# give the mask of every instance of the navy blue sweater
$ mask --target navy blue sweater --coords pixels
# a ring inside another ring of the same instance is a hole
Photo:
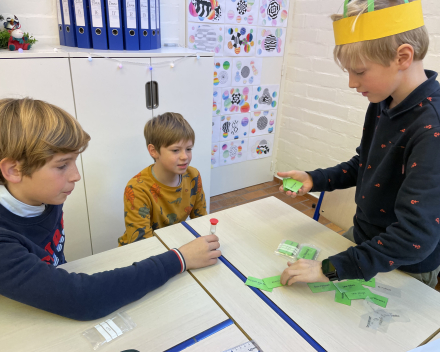
[[[172,251],[148,258],[127,267],[90,275],[84,274],[70,273],[56,266],[64,263],[64,238],[62,205],[48,206],[42,215],[31,218],[22,218],[10,212],[0,204],[0,294],[25,304],[69,318],[80,320],[91,320],[103,317],[125,305],[139,299],[149,292],[162,285],[169,279],[179,273],[182,267],[178,256]]]
[[[389,109],[391,97],[380,103],[371,103],[366,114],[361,143],[357,150],[357,154],[349,161],[327,169],[319,169],[309,173],[313,180],[313,191],[330,191],[356,186],[356,214],[354,218],[354,237],[357,245],[329,258],[337,270],[340,279],[354,279],[358,278],[368,280],[380,272],[387,272],[398,268],[409,273],[422,273],[432,271],[440,265],[440,175],[440,85],[436,80],[437,72],[425,71],[428,79],[418,87],[403,101],[394,108]]]

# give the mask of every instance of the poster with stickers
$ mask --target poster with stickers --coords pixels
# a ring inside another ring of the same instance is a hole
[[[273,56],[283,56],[284,52],[286,32],[287,30],[284,28],[270,28],[258,27],[257,35],[256,56],[264,56],[268,57]]]
[[[218,24],[206,24],[194,23],[188,22],[188,29],[187,36],[188,48],[195,50],[201,51],[212,52],[217,56],[223,56],[224,25]]]
[[[228,23],[248,25],[256,24],[258,19],[258,12],[259,0],[226,0],[226,15],[225,22]]]
[[[254,86],[253,88],[252,107],[252,111],[276,109],[278,104],[279,94],[279,85],[261,85],[259,86]]]
[[[219,166],[220,154],[219,147],[220,149],[220,143],[216,142],[214,142],[212,143],[211,156],[211,168],[214,168]]]
[[[239,140],[235,140],[223,142],[219,142],[219,166],[222,166],[240,162],[246,161],[248,152],[247,148],[248,144],[248,139],[243,139]]]
[[[221,116],[214,116],[216,117],[212,117],[212,137],[211,141],[214,142],[216,142],[220,140],[220,128],[221,130],[220,122]]]
[[[188,10],[188,21],[195,22],[224,23],[225,5],[225,0],[189,0],[187,8]]]
[[[220,88],[214,88],[213,91],[213,116],[219,116],[222,112],[222,103],[223,105],[222,96],[222,89]]]
[[[260,84],[262,68],[262,58],[249,58],[245,57],[243,58],[234,58],[232,62],[232,85],[237,86],[256,85]]]
[[[283,27],[287,27],[287,23],[289,7],[289,0],[260,0],[259,9],[259,14],[258,25],[262,26]]]
[[[276,118],[277,110],[269,110],[267,111],[255,111],[251,112],[250,117],[249,135],[254,136],[274,133],[275,126],[276,122]]]
[[[239,56],[255,56],[256,36],[257,27],[244,26],[238,25],[225,25],[224,42],[224,47],[223,52],[225,56],[230,56],[234,57]]]
[[[272,155],[273,151],[274,139],[274,135],[263,135],[249,138],[248,154],[247,156],[248,160],[259,159],[269,157]]]
[[[252,90],[252,86],[247,86],[243,87],[230,87],[222,89],[222,114],[239,113],[248,113],[251,109],[251,105],[252,96],[251,98]]]
[[[231,81],[232,75],[232,58],[214,58],[214,72],[213,83],[214,87],[227,87],[232,85]]]
[[[243,114],[224,115],[220,117],[219,141],[225,141],[243,138],[247,138],[249,134],[249,122],[250,116],[251,115],[248,113]]]

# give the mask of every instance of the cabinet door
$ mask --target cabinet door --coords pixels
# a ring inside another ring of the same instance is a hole
[[[17,98],[28,97],[46,101],[62,108],[75,117],[75,110],[68,58],[36,58],[14,59],[0,59],[0,74],[1,78],[0,93],[0,98],[11,97]],[[64,219],[66,239],[66,245],[65,249],[66,259],[70,261],[91,255],[90,235],[83,179],[76,183],[75,191],[68,197],[64,205]],[[81,176],[82,174],[81,157],[79,157],[77,163]]]
[[[211,174],[211,161],[212,109],[212,81],[214,57],[188,57],[176,62],[173,68],[166,64],[155,67],[152,73],[152,80],[158,82],[159,96],[159,107],[153,110],[154,116],[166,112],[176,112],[182,114],[185,119],[189,122],[193,129],[196,137],[191,165],[199,170],[202,178],[204,192],[207,200],[210,200]],[[152,63],[169,61],[170,63],[180,58],[152,58]],[[209,212],[209,201],[206,201],[207,205]]]
[[[95,58],[90,62],[85,58],[71,58],[72,79],[78,119],[84,128],[91,136],[89,147],[83,154],[84,177],[87,196],[93,252],[97,253],[117,247],[117,240],[124,232],[123,196],[125,187],[129,179],[153,162],[147,150],[143,133],[145,122],[152,118],[152,111],[146,108],[146,83],[151,80],[151,74],[148,68],[150,64],[150,58],[129,58],[123,60],[140,63],[137,65],[126,64],[119,70],[115,61],[102,58]]]

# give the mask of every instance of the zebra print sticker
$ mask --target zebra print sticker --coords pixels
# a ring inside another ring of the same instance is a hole
[[[201,21],[216,23],[224,23],[225,0],[190,0],[188,6],[188,20],[194,22],[203,22]]]
[[[258,25],[262,26],[277,27],[287,27],[287,23],[289,7],[289,0],[261,0],[260,8],[259,12],[260,12],[259,16]]]

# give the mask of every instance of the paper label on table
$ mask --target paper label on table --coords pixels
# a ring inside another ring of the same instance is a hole
[[[141,29],[149,29],[149,7],[148,0],[140,0],[140,14],[141,22],[140,20]]]
[[[113,339],[117,338],[118,336],[116,332],[105,322],[104,322],[100,323],[100,324],[111,337]]]
[[[92,26],[95,27],[103,27],[102,19],[103,13],[102,15],[101,4],[101,0],[91,0],[92,21]]]
[[[290,190],[291,191],[296,193],[303,185],[304,184],[300,182],[291,178],[286,178],[284,179],[283,180],[283,185],[284,191]]]
[[[317,251],[316,249],[307,246],[303,246],[300,251],[300,252],[297,257],[299,259],[304,258],[302,259],[306,259],[313,260]]]
[[[309,283],[307,284],[313,293],[327,292],[330,291],[337,290],[333,282],[317,282],[313,283]]]
[[[110,342],[112,339],[112,337],[105,331],[103,327],[98,324],[98,325],[95,326],[95,327],[99,333],[103,336],[106,341],[106,342]]]
[[[365,290],[360,291],[346,292],[345,291],[345,295],[351,300],[364,299],[370,295],[369,291]]]
[[[69,5],[69,1],[67,0],[62,0],[62,4],[64,17],[64,24],[66,25],[70,25],[70,16]]]
[[[356,281],[360,283],[362,284],[360,285],[372,287],[374,288],[375,286],[375,278],[373,278],[368,281],[366,281],[362,279],[356,279],[352,281]]]
[[[340,282],[336,282],[334,283],[337,289],[342,293],[351,292],[362,291],[366,290],[360,283],[353,280],[346,280],[348,281]]]
[[[85,26],[85,20],[84,7],[83,0],[74,0],[75,9],[76,21],[76,25],[79,26]]]
[[[108,1],[109,23],[111,28],[118,28],[120,27],[119,10],[119,0],[108,0]]]
[[[375,294],[369,290],[367,288],[366,290],[368,291],[368,295],[367,295],[370,301],[377,305],[382,306],[380,307],[386,308],[388,300],[388,298]]]
[[[127,28],[137,28],[136,17],[136,1],[134,0],[126,0],[126,14]]]
[[[381,293],[397,297],[401,297],[401,290],[381,283],[376,283],[376,286],[374,287],[375,291],[377,291]]]
[[[297,246],[291,245],[284,243],[278,247],[278,250],[283,253],[291,255],[295,253],[295,254],[297,253],[299,249],[298,250]]]
[[[252,277],[248,277],[246,282],[244,283],[249,286],[250,286],[263,290],[270,292],[272,292],[273,289],[266,286],[263,280],[261,279],[256,278]]]
[[[283,286],[280,281],[280,275],[271,277],[267,278],[264,278],[263,281],[265,285],[269,288],[274,288],[278,287]]]
[[[343,304],[350,306],[351,306],[351,301],[345,294],[340,292],[337,290],[335,290],[335,302]]]
[[[114,320],[109,319],[105,321],[107,322],[106,323],[116,332],[117,336],[121,336],[123,333],[119,327],[112,321]]]

